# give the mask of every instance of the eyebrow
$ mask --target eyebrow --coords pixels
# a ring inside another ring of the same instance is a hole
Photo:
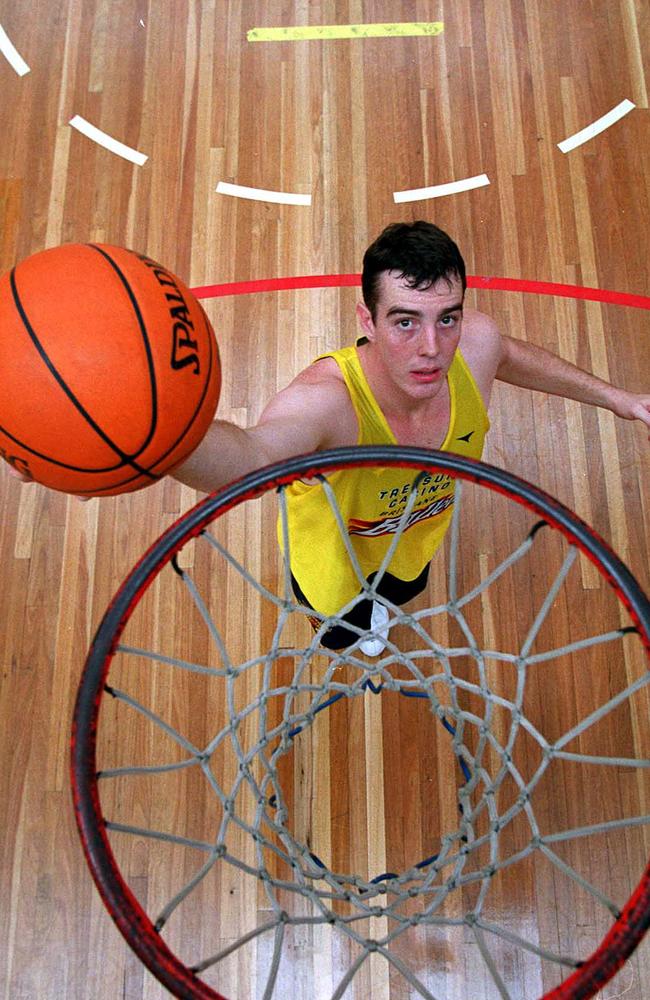
[[[409,316],[420,317],[424,314],[420,311],[397,306],[393,306],[386,314],[387,318],[394,315],[402,315]],[[460,302],[442,310],[439,316],[443,316],[455,312],[462,311],[464,303]]]

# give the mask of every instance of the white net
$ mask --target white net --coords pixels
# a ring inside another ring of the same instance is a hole
[[[382,654],[371,660],[360,651],[367,632],[348,626],[359,637],[344,651],[325,649],[319,639],[338,621],[298,604],[291,590],[289,562],[278,564],[268,529],[269,497],[250,502],[219,519],[184,551],[135,610],[107,682],[113,700],[103,709],[99,759],[103,810],[122,872],[161,933],[187,964],[227,997],[426,997],[485,997],[537,996],[561,982],[596,947],[642,872],[650,827],[647,666],[636,629],[606,583],[563,536],[507,499],[457,480],[453,521],[444,549],[435,557],[427,592],[403,609],[378,594],[417,496],[418,474],[413,472],[413,488],[386,556],[371,586],[363,577],[326,477],[320,477],[359,580],[359,600],[373,599],[387,607],[389,621]],[[290,556],[285,493],[278,491],[286,551]]]

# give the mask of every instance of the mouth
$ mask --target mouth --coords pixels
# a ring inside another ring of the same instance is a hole
[[[416,381],[422,383],[428,383],[436,381],[441,376],[441,370],[438,368],[433,368],[431,369],[426,369],[410,370],[410,376]]]

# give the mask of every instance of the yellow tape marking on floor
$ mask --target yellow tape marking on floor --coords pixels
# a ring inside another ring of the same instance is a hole
[[[254,28],[247,32],[247,41],[277,41],[322,40],[379,37],[437,36],[444,31],[444,22],[413,22],[411,23],[377,23],[350,25],[303,26],[270,28]]]

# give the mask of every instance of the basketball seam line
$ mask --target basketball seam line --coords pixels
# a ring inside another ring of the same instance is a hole
[[[14,435],[8,430],[4,426],[0,425],[0,432],[33,456],[40,458],[59,468],[67,469],[72,471],[89,474],[105,473],[114,472],[125,467],[124,461],[119,462],[118,464],[101,468],[89,468],[72,465],[53,458],[49,455],[38,451]]]
[[[208,370],[201,397],[191,417],[187,422],[182,432],[163,454],[152,463],[151,470],[155,469],[179,446],[194,423],[203,406],[210,387],[211,376],[215,361],[218,360],[218,347],[213,340],[207,315],[200,302],[197,301],[207,338],[209,351]],[[104,487],[100,490],[79,490],[79,494],[88,494],[94,496],[99,496],[110,492],[115,485],[124,486],[138,478],[132,477],[111,486]],[[167,469],[157,473],[152,471],[151,475],[158,480],[167,473]],[[87,244],[102,253],[106,254],[103,249],[93,244]]]
[[[151,423],[149,432],[139,450],[134,453],[134,458],[141,454],[151,442],[155,435],[158,419],[158,399],[155,366],[147,329],[136,297],[123,271],[114,259],[101,247],[95,244],[87,244],[88,248],[92,249],[102,256],[114,270],[121,282],[129,298],[138,322],[147,359],[151,392]]]
[[[202,394],[191,417],[187,422],[180,436],[169,447],[165,453],[158,458],[152,463],[151,468],[153,469],[160,465],[176,447],[177,448],[193,425],[202,408],[209,390],[210,389],[211,377],[215,359],[213,347],[213,340],[210,334],[210,329],[207,315],[200,303],[198,303],[207,339],[209,352],[208,369],[203,388]]]
[[[113,450],[123,463],[130,466],[140,474],[154,480],[160,478],[141,467],[111,440],[94,420],[64,381],[47,354],[28,318],[22,304],[17,288],[15,274],[17,268],[13,268],[10,274],[10,282],[15,305],[24,324],[30,338],[46,366],[68,398],[98,436]],[[63,465],[54,460],[47,459],[55,464]],[[95,470],[78,470],[82,471],[97,471]],[[36,454],[32,449],[26,448]]]

